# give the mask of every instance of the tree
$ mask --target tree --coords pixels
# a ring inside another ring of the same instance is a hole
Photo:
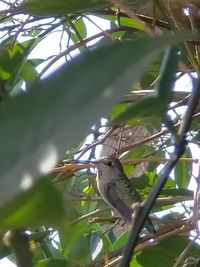
[[[199,160],[193,152],[199,149],[199,48],[198,34],[199,16],[199,1],[126,1],[70,1],[24,0],[23,2],[15,1],[0,1],[6,5],[5,10],[0,11],[1,34],[0,55],[0,122],[1,126],[0,137],[1,154],[0,159],[0,187],[1,257],[9,257],[19,266],[116,266],[123,257],[122,266],[154,266],[197,266],[199,261],[199,247],[195,242],[198,238],[198,222],[199,214],[198,201],[199,177],[193,177],[193,171]],[[146,202],[136,210],[133,226],[122,226],[118,219],[111,216],[110,209],[102,199],[97,189],[94,169],[99,153],[102,158],[114,153],[121,159],[125,172]],[[60,53],[47,58],[30,58],[31,52],[50,35],[60,31]],[[137,237],[151,208],[153,223],[157,231],[153,236],[145,235]],[[110,22],[110,28],[87,38],[86,21],[90,21],[101,30],[101,17]],[[66,63],[43,79],[48,69],[61,58],[66,58]],[[189,78],[191,91],[185,91],[181,83],[177,83],[182,76]],[[47,63],[40,72],[37,67],[43,63]],[[80,55],[72,56],[71,53],[78,49]],[[188,188],[192,180],[194,192]],[[68,38],[63,49],[64,35]],[[89,45],[89,41],[96,41],[94,45]],[[178,91],[174,90],[174,84],[179,87]]]

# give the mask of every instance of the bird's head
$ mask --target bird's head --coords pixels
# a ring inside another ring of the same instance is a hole
[[[102,159],[95,163],[95,164],[97,168],[98,173],[98,177],[99,179],[103,179],[103,178],[107,180],[107,182],[108,182],[114,179],[120,175],[123,171],[123,167],[118,158],[113,155],[107,157],[103,159]]]

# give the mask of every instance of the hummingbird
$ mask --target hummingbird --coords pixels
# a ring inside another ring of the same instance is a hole
[[[139,203],[143,201],[140,195],[124,172],[123,167],[119,159],[115,155],[111,155],[107,157],[97,162],[96,161],[97,173],[97,187],[101,195],[105,202],[123,218],[126,222],[131,223],[132,219],[133,209],[130,207],[135,203]],[[152,222],[149,216],[145,224],[145,228],[152,234],[156,233],[155,229]]]

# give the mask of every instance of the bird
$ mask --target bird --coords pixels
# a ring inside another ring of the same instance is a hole
[[[97,174],[97,188],[104,201],[115,211],[129,224],[132,222],[132,217],[133,211],[132,206],[133,204],[142,202],[142,199],[140,195],[124,172],[123,167],[119,159],[115,155],[111,155],[96,162]],[[148,217],[146,221],[144,226],[148,231],[149,233],[153,234],[157,233],[150,218]]]

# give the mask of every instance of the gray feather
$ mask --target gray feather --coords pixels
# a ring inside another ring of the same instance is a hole
[[[97,179],[97,186],[99,191],[105,202],[119,213],[126,221],[130,223],[131,221],[133,211],[131,207],[132,203],[138,203],[142,201],[141,197],[133,185],[124,172],[122,165],[118,158],[112,155],[108,157],[101,160],[96,164],[98,172]],[[154,233],[156,232],[150,218],[148,218],[145,224],[145,226],[150,233]]]

